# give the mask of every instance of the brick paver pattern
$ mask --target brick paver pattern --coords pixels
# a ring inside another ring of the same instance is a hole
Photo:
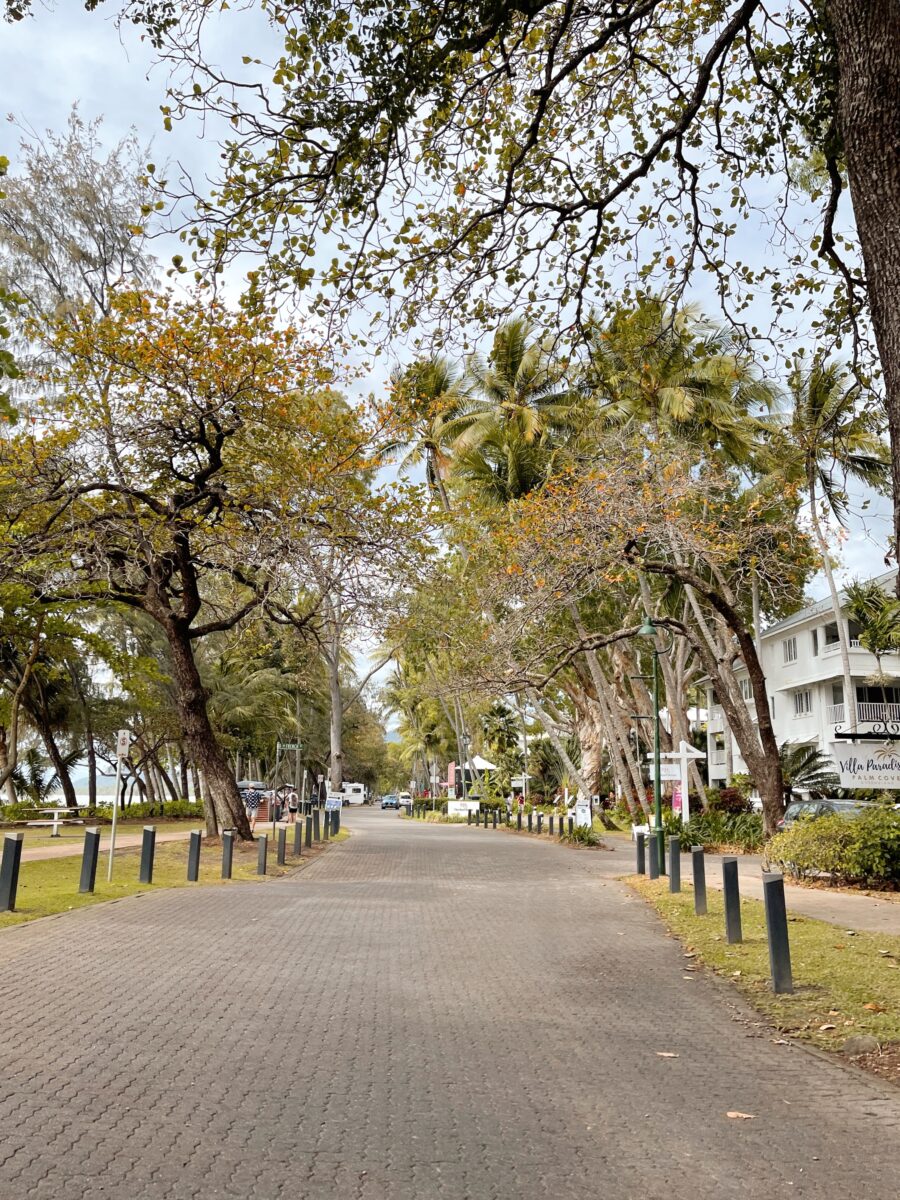
[[[186,1200],[193,1197],[318,1200],[678,1200],[733,1197],[895,1200],[900,1192],[900,1092],[778,1039],[717,982],[685,974],[683,953],[644,904],[603,873],[600,855],[484,829],[414,824],[387,812],[348,813],[354,835],[296,876],[268,883],[153,893],[9,930],[0,935],[0,996],[5,1028],[0,1060],[0,1200]],[[727,1118],[728,1110],[752,1114],[753,1120]]]

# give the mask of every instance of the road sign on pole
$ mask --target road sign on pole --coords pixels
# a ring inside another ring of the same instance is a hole
[[[301,749],[301,744],[298,742],[277,742],[277,750],[288,751],[297,751]]]

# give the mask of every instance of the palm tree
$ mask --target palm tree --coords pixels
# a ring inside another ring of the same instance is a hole
[[[883,672],[882,661],[885,655],[900,652],[900,600],[888,594],[874,580],[866,583],[854,582],[845,588],[848,613],[859,626],[859,643],[875,657],[877,665],[876,675],[870,677],[869,682],[881,687],[884,705],[884,719],[887,726],[889,712],[887,690],[889,677]]]
[[[759,378],[749,359],[738,351],[730,333],[702,320],[691,305],[674,311],[661,299],[645,296],[636,307],[618,310],[604,329],[594,327],[589,334],[591,358],[585,381],[593,394],[600,426],[648,428],[655,443],[668,433],[698,447],[703,455],[716,452],[729,463],[745,466],[759,456],[767,428],[762,418],[772,407],[776,395],[772,386]]]
[[[552,360],[547,339],[534,338],[532,326],[523,318],[513,318],[497,329],[487,359],[475,353],[467,358],[462,399],[458,412],[444,423],[443,434],[452,445],[454,476],[465,482],[471,491],[491,504],[506,504],[541,486],[556,468],[566,443],[584,419],[583,397],[565,383],[565,366]]]
[[[826,795],[840,786],[840,780],[827,756],[816,747],[807,745],[795,745],[785,742],[779,748],[782,770],[785,804],[789,803],[794,791],[806,790],[818,795]]]
[[[392,448],[394,455],[399,455],[401,468],[424,462],[427,486],[437,494],[444,511],[450,511],[450,503],[445,484],[450,462],[447,446],[452,437],[447,432],[447,423],[458,415],[465,399],[460,372],[443,356],[434,356],[393,372],[391,382],[396,400],[405,408],[411,423],[411,437]]]
[[[782,444],[777,448],[781,474],[799,485],[807,492],[812,530],[822,559],[838,633],[847,721],[851,731],[856,729],[857,719],[849,657],[849,640],[820,515],[820,505],[843,526],[848,511],[844,488],[849,478],[881,490],[890,479],[889,451],[877,432],[873,417],[860,409],[860,387],[841,364],[817,359],[807,371],[796,369],[788,381],[793,407],[784,423]]]

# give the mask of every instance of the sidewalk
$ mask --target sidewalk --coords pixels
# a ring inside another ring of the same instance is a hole
[[[84,843],[83,834],[76,840],[60,840],[62,844],[57,846],[28,849],[26,844],[22,851],[22,861],[31,861],[80,856],[83,851]],[[142,843],[142,834],[116,834],[116,850],[135,848],[140,848]],[[185,829],[171,832],[157,833],[156,844],[188,839],[193,827],[186,824]],[[100,852],[109,850],[109,831],[107,826],[101,835]]]
[[[785,888],[788,911],[820,920],[837,926],[847,931],[863,930],[900,936],[900,899],[889,893],[882,898],[874,895],[856,894],[828,888],[803,887],[793,883],[786,877]],[[603,841],[611,849],[604,855],[610,874],[622,875],[635,873],[635,845],[626,837],[604,834]],[[740,890],[743,897],[762,900],[762,858],[757,855],[737,855]],[[722,855],[708,853],[705,857],[707,885],[722,890]],[[690,854],[681,854],[682,879],[690,882],[692,875]]]

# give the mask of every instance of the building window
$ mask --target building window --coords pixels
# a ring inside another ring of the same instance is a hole
[[[836,706],[844,704],[844,699],[843,684],[832,684],[832,704]]]
[[[753,693],[752,684],[749,678],[739,680],[740,694],[745,701],[749,701],[753,699]]]
[[[838,626],[836,622],[830,622],[824,626],[824,639],[826,648],[836,646],[839,642],[839,637]],[[847,630],[849,642],[853,645],[858,645],[861,629],[859,625],[856,621],[850,620],[847,623]]]
[[[811,633],[812,652],[813,656],[818,656],[819,651],[818,644],[818,630],[814,629]]]
[[[802,690],[794,693],[794,713],[795,717],[801,717],[809,714],[812,710],[812,694],[810,690]]]
[[[785,664],[797,662],[797,641],[796,637],[791,637],[783,640],[783,652]]]

